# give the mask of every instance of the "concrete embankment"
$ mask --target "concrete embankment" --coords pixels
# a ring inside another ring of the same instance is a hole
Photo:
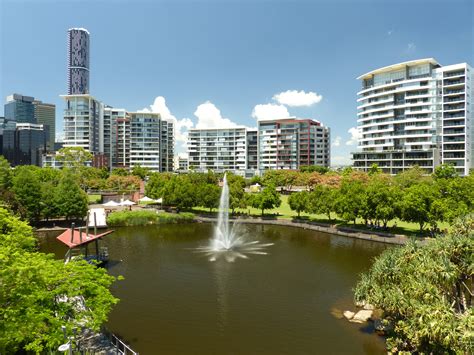
[[[267,219],[255,218],[238,218],[232,219],[231,217],[230,222],[235,222],[247,224],[274,225],[295,227],[348,237],[384,243],[403,245],[410,239],[407,236],[403,235],[378,232],[367,232],[348,227],[339,227],[313,222],[306,222],[298,220]],[[196,216],[196,220],[199,222],[217,222],[216,218],[204,216]]]

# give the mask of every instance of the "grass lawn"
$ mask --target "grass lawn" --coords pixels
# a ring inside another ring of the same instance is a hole
[[[318,214],[318,215],[301,212],[301,219],[306,219],[310,221],[332,224],[339,226],[345,226],[360,229],[365,231],[369,230],[364,224],[362,219],[357,219],[355,226],[352,222],[348,223],[340,219],[337,219],[337,215],[334,213],[331,214],[331,222],[326,215]],[[406,222],[397,219],[388,222],[389,232],[392,233],[410,235],[414,236],[419,235],[419,226],[418,224]],[[264,217],[270,217],[274,216],[279,219],[286,219],[290,220],[297,217],[297,213],[291,210],[288,204],[288,195],[281,195],[282,204],[277,209],[265,210]],[[236,212],[245,213],[249,214],[250,216],[257,217],[261,216],[261,211],[251,207],[246,208],[248,209],[236,209]],[[209,213],[209,208],[197,207],[193,209],[197,213]],[[437,225],[441,230],[449,228],[449,223],[441,222]],[[393,229],[393,227],[396,222],[397,227]],[[216,210],[212,211],[217,214]]]
[[[88,194],[88,199],[89,203],[94,204],[100,203],[102,198],[100,194]]]

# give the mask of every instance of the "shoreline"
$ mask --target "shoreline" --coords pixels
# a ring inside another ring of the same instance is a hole
[[[387,244],[404,245],[410,238],[404,235],[379,232],[373,233],[368,233],[355,228],[345,227],[339,228],[314,222],[308,222],[288,220],[276,219],[246,218],[229,218],[229,222],[233,223],[237,222],[246,224],[269,225],[273,225],[286,226],[312,230],[352,238],[378,242]],[[213,223],[217,221],[217,218],[196,215],[195,219],[197,223]],[[425,238],[419,238],[420,241],[425,242]]]
[[[296,220],[273,219],[257,218],[229,218],[229,222],[233,223],[237,222],[239,223],[261,225],[274,225],[294,227],[305,229],[352,238],[363,240],[373,241],[388,244],[402,245],[406,244],[410,237],[400,234],[394,234],[383,232],[370,232],[362,231],[359,229],[347,227],[337,227],[321,223]],[[194,219],[194,223],[216,223],[218,218],[201,215],[196,215]],[[55,226],[53,227],[47,227],[35,228],[35,232],[41,233],[48,232],[57,232],[66,230],[67,227]],[[422,242],[426,242],[426,238],[416,238]]]

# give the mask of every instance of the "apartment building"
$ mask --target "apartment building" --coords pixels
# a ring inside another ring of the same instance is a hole
[[[293,117],[284,119],[270,120],[260,120],[258,123],[258,168],[261,173],[269,169],[288,169],[295,170],[306,165],[330,166],[330,129],[324,126],[318,121],[310,119],[302,119]]]
[[[103,119],[104,117],[104,105],[99,101],[90,95],[86,94],[78,95],[62,95],[66,102],[66,107],[64,111],[64,147],[81,147],[94,154],[103,153],[104,149],[103,129],[104,125]]]
[[[238,175],[245,176],[247,165],[247,129],[240,125],[239,127],[198,129],[191,129],[188,134],[188,159],[189,169],[194,171],[205,172],[209,170],[220,172],[231,171]]]
[[[359,77],[362,84],[362,90],[358,92],[358,128],[359,132],[358,151],[353,153],[354,168],[366,171],[373,164],[377,164],[385,173],[396,174],[415,165],[425,169],[427,173],[432,173],[435,167],[442,163],[453,164],[460,175],[467,175],[471,166],[474,153],[472,144],[473,130],[472,120],[474,88],[472,84],[473,76],[472,68],[467,63],[441,66],[433,57],[401,63],[374,70]]]

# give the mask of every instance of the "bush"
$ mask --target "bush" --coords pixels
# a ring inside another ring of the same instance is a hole
[[[387,341],[388,348],[393,352],[404,351],[429,354],[454,353],[469,353],[472,349],[474,329],[474,316],[473,312],[474,298],[471,290],[474,288],[473,256],[474,244],[474,220],[471,216],[455,226],[452,233],[423,245],[413,241],[400,248],[390,248],[377,258],[370,271],[362,276],[355,290],[355,299],[359,302],[367,302],[383,310],[385,321],[390,324]]]
[[[194,221],[194,214],[182,212],[178,214],[166,213],[167,212],[158,213],[154,211],[146,210],[140,210],[136,211],[119,211],[111,213],[107,218],[107,224],[111,226],[138,226],[154,224],[186,223]]]

